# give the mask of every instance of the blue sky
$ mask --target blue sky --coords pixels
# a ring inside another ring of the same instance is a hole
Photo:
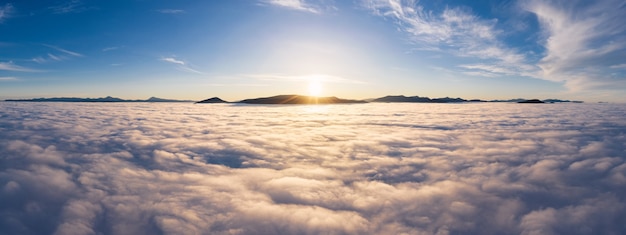
[[[162,1],[122,0],[106,1],[62,0],[58,1],[0,1],[0,98],[56,97],[61,96],[90,97],[115,96],[125,98],[147,98],[151,96],[196,100],[217,96],[230,100],[281,94],[307,94],[312,83],[322,88],[320,95],[332,95],[347,98],[369,98],[398,94],[437,97],[449,96],[469,99],[554,98],[596,101],[626,102],[626,13],[626,1],[399,1],[365,0],[361,1],[303,0]]]

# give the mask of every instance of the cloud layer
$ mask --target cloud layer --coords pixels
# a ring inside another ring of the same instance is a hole
[[[318,106],[261,106],[241,105],[10,103],[0,103],[0,234],[392,234],[620,234],[626,232],[623,222],[626,218],[626,136],[625,105],[596,104],[519,105],[515,104],[374,104]]]

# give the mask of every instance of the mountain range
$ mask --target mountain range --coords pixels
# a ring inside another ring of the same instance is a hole
[[[128,100],[115,97],[108,96],[101,98],[87,98],[65,97],[44,98],[24,99],[8,99],[4,101],[19,102],[195,102],[190,100],[184,100],[166,99],[154,97],[151,97],[145,100]]]
[[[567,102],[582,103],[582,101],[574,101],[555,99],[537,100],[539,99],[527,99],[493,100],[486,101],[477,99],[469,100],[458,98],[434,98],[415,96],[406,96],[402,95],[386,96],[378,98],[362,100],[343,99],[332,96],[330,97],[322,97],[295,95],[278,95],[276,96],[246,99],[234,102],[229,102],[216,97],[211,98],[195,102],[198,103],[233,103],[256,104],[341,104],[364,103],[372,102],[387,103],[450,103],[473,102],[504,102],[527,103],[556,103]],[[17,102],[194,102],[193,100],[186,100],[166,99],[153,97],[143,100],[129,100],[108,96],[101,98],[85,98],[65,97],[45,98],[23,99],[8,99],[4,101]]]

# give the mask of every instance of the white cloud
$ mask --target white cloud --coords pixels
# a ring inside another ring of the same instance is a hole
[[[626,148],[625,105],[590,104],[519,105],[515,104],[377,104],[311,106],[281,106],[165,104],[157,106],[138,104],[29,103],[0,102],[0,212],[0,234],[99,233],[127,234],[168,233],[257,234],[543,234],[622,234],[626,232],[622,222],[626,217],[626,160],[623,156]]]
[[[14,8],[12,4],[8,3],[7,2],[4,6],[0,6],[0,23],[1,23],[6,19],[10,17],[12,12],[14,11]]]
[[[626,63],[622,64],[614,65],[610,66],[610,68],[615,69],[626,69]]]
[[[107,47],[102,49],[103,52],[111,51],[120,49],[120,47],[115,46],[113,47]]]
[[[580,1],[527,1],[523,5],[526,10],[536,15],[542,27],[545,39],[542,43],[546,50],[546,55],[541,60],[539,64],[543,72],[542,78],[555,81],[564,81],[568,87],[575,90],[599,87],[606,87],[618,84],[626,79],[623,75],[617,78],[610,75],[611,69],[620,69],[612,66],[616,64],[623,64],[626,53],[626,26],[620,22],[626,21],[626,16],[623,12],[626,3],[622,1],[607,0],[590,2]]]
[[[187,12],[185,10],[177,9],[160,9],[155,11],[157,11],[157,12],[165,14],[183,14]]]
[[[42,44],[42,45],[46,47],[51,48],[57,51],[57,53],[48,53],[44,56],[38,56],[31,59],[31,61],[41,64],[51,62],[55,62],[68,60],[72,58],[73,57],[83,57],[85,56],[81,54],[76,52],[64,49],[57,46]]]
[[[82,12],[89,10],[96,9],[95,7],[87,6],[86,6],[84,2],[80,0],[66,0],[66,1],[54,6],[49,7],[48,9],[49,9],[55,14],[79,13]]]
[[[51,45],[43,44],[45,46],[51,48],[68,55],[76,57],[83,57],[83,55],[79,53],[64,49],[60,47]]]
[[[0,82],[3,81],[14,81],[19,80],[15,77],[0,77]]]
[[[7,62],[9,63],[4,62],[0,62],[0,70],[10,71],[19,72],[39,72],[41,71],[29,68],[16,65],[12,62]]]
[[[181,65],[185,65],[185,62],[184,62],[180,60],[178,60],[172,57],[163,57],[165,58],[161,58],[161,60],[167,62]]]
[[[466,58],[472,58],[483,63],[489,64],[493,67],[501,67],[505,70],[514,73],[500,73],[496,70],[491,69],[488,73],[477,73],[481,74],[489,74],[489,76],[535,76],[536,66],[529,64],[525,55],[513,48],[506,46],[499,37],[503,33],[496,27],[497,19],[484,19],[463,8],[457,7],[447,7],[440,12],[429,11],[415,1],[386,0],[370,0],[365,2],[365,6],[377,15],[396,21],[402,31],[408,33],[411,39],[416,45],[417,51],[427,47],[431,51],[439,51],[451,54],[457,57]]]
[[[163,57],[159,60],[164,61],[170,63],[176,64],[178,65],[177,69],[181,71],[194,73],[201,74],[205,74],[202,72],[197,70],[190,67],[190,65],[185,62],[181,60],[179,60],[173,57]]]
[[[460,70],[461,73],[490,77],[505,76],[523,76],[543,79],[556,82],[564,82],[565,86],[571,90],[576,91],[591,89],[623,89],[626,79],[623,73],[617,73],[626,55],[626,26],[620,22],[626,21],[626,15],[622,14],[626,3],[617,0],[595,1],[548,1],[536,0],[522,1],[517,5],[537,16],[543,35],[543,41],[537,42],[546,48],[545,56],[538,61],[533,61],[525,54],[502,41],[503,33],[496,27],[499,22],[495,19],[484,19],[464,8],[447,7],[440,12],[425,9],[417,1],[391,0],[371,0],[365,2],[365,6],[379,16],[396,21],[400,29],[408,33],[418,48],[434,48],[461,58],[473,58],[482,66],[468,68],[466,64],[457,66],[472,71]]]
[[[265,0],[261,2],[272,5],[291,9],[295,10],[304,11],[317,14],[321,13],[321,11],[316,7],[311,4],[308,3],[304,0]]]

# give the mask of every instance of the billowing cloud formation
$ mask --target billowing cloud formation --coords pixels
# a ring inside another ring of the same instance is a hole
[[[626,151],[626,106],[603,104],[520,105],[516,104],[378,104],[311,106],[270,106],[169,104],[5,103],[0,107],[0,234],[392,234],[626,234]]]

